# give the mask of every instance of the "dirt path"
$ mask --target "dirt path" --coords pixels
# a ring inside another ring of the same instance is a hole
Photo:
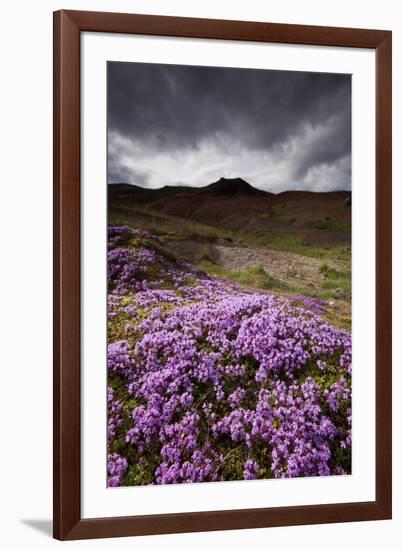
[[[292,253],[276,251],[261,247],[242,246],[216,243],[206,244],[191,240],[181,240],[179,241],[169,241],[169,246],[174,253],[192,263],[196,263],[203,255],[209,258],[216,264],[231,270],[242,270],[256,266],[262,266],[268,275],[282,284],[296,286],[307,286],[311,288],[319,288],[324,276],[320,272],[321,261],[317,259]]]
[[[268,274],[276,280],[287,285],[304,285],[312,287],[318,286],[323,279],[320,269],[321,261],[316,259],[295,254],[258,248],[231,246],[233,247],[225,246],[215,245],[215,249],[217,253],[217,263],[227,268],[235,270],[242,270],[252,266],[261,265]]]

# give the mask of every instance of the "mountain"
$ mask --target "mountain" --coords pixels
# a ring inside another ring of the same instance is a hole
[[[198,192],[198,189],[190,186],[163,186],[165,187],[155,189],[151,188],[146,188],[131,184],[121,183],[116,184],[108,184],[108,191],[109,197],[125,198],[143,201],[150,201],[184,192],[192,194]]]
[[[142,201],[154,201],[159,199],[176,195],[199,195],[215,197],[243,197],[270,196],[272,194],[254,187],[241,178],[227,178],[221,177],[219,180],[203,187],[177,186],[166,186],[156,189],[144,188],[134,185],[121,183],[117,184],[109,184],[108,189],[109,197],[120,197],[131,198]]]
[[[221,177],[219,180],[205,187],[200,188],[199,193],[204,195],[215,196],[256,196],[268,196],[272,194],[254,187],[241,178],[227,178]]]

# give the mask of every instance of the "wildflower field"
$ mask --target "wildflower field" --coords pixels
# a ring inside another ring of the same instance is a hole
[[[349,474],[351,470],[351,333],[333,325],[326,318],[327,301],[317,298],[245,287],[225,279],[212,276],[172,254],[154,234],[124,226],[110,226],[108,237],[108,483],[110,487],[122,486]]]

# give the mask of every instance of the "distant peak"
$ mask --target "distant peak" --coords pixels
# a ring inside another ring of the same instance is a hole
[[[240,177],[231,178],[227,178],[222,176],[219,179],[216,183],[235,183],[233,184],[239,183],[244,184],[248,186],[250,186],[250,184]]]
[[[254,187],[246,181],[240,177],[230,178],[221,177],[219,180],[201,189],[200,192],[205,194],[231,196],[251,196],[266,195],[267,193]]]

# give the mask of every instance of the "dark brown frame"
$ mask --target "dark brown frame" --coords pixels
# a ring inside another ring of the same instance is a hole
[[[388,31],[308,26],[237,21],[62,10],[54,13],[54,316],[54,537],[62,540],[265,527],[355,521],[380,520],[392,518],[391,403],[391,139],[391,83],[392,33]],[[80,34],[85,31],[284,43],[351,47],[375,49],[376,63],[376,501],[367,502],[219,511],[89,519],[81,519],[80,500],[80,206]]]

